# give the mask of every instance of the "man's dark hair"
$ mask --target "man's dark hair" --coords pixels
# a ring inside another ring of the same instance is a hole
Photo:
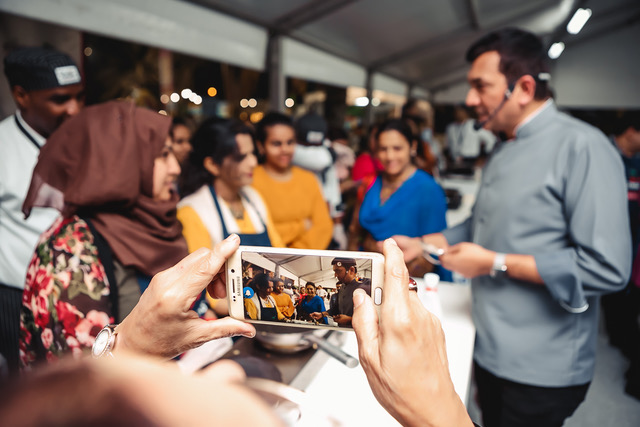
[[[295,131],[292,119],[288,116],[282,113],[276,112],[268,112],[257,124],[255,129],[256,133],[256,141],[264,142],[266,138],[266,128],[277,125],[283,125],[288,126]]]
[[[618,113],[615,119],[611,124],[611,133],[616,136],[619,136],[623,134],[630,128],[640,131],[640,111],[624,111]]]
[[[508,84],[513,85],[521,76],[530,75],[536,80],[535,100],[542,100],[551,96],[547,81],[540,78],[543,73],[549,73],[549,66],[547,58],[547,54],[541,39],[532,33],[516,28],[506,28],[489,33],[478,40],[467,50],[466,57],[467,62],[471,63],[481,55],[487,52],[496,51],[500,56],[500,72],[506,76]]]

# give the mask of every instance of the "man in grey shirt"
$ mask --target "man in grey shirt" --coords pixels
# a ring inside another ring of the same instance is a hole
[[[595,128],[559,112],[550,97],[547,82],[549,77],[544,46],[534,34],[515,29],[505,29],[488,34],[469,48],[466,59],[472,64],[467,76],[471,87],[465,103],[476,110],[480,124],[502,137],[485,167],[471,218],[456,227],[418,239],[397,238],[407,260],[417,255],[423,242],[445,250],[440,259],[444,267],[472,279],[473,317],[477,330],[474,358],[479,401],[485,426],[561,426],[583,400],[594,373],[597,328],[600,296],[621,289],[630,275],[631,251],[623,164],[605,136]]]

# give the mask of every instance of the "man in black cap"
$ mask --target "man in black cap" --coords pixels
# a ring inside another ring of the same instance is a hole
[[[341,327],[351,327],[351,323],[353,314],[353,294],[356,289],[361,288],[370,295],[371,293],[371,283],[369,279],[357,280],[357,267],[355,259],[349,258],[336,257],[331,262],[337,282],[341,286],[338,292],[337,300],[337,304],[332,303],[328,312],[323,312],[321,316],[332,316],[334,321]]]
[[[27,268],[41,233],[47,230],[60,213],[53,208],[37,208],[26,221],[21,209],[40,150],[51,133],[67,118],[78,113],[84,104],[84,89],[80,73],[74,61],[66,54],[45,48],[31,47],[17,49],[9,53],[4,60],[4,70],[18,109],[15,114],[0,122],[0,243],[0,333],[0,352],[6,360],[10,371],[16,371],[18,363],[19,312]]]

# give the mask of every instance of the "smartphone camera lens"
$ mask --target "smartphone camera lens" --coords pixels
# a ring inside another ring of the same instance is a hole
[[[235,273],[235,269],[231,269],[231,273]]]

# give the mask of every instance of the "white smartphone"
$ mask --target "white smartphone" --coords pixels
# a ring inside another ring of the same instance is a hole
[[[245,246],[241,246],[226,262],[226,282],[230,316],[247,322],[290,327],[351,329],[351,317],[353,313],[353,292],[359,287],[371,295],[377,310],[382,301],[384,270],[384,257],[381,253],[363,252],[295,249]]]

